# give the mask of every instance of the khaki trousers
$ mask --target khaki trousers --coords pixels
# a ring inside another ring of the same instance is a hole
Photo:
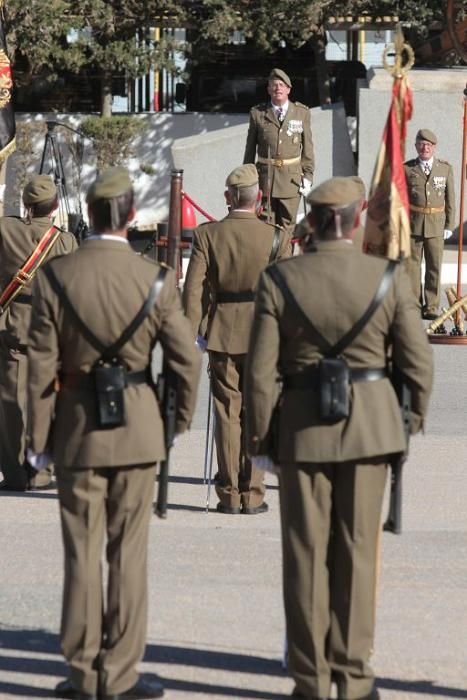
[[[263,471],[252,468],[251,462],[245,455],[242,437],[243,406],[242,397],[243,374],[246,354],[233,355],[209,351],[211,383],[216,416],[216,429],[215,434],[218,468],[218,477],[216,481],[216,491],[220,501],[224,505],[232,507],[246,506],[255,507],[263,502],[265,492]]]
[[[378,536],[381,525],[381,511],[386,475],[386,465],[381,463],[296,464],[289,463],[280,465],[280,491],[283,552],[283,583],[290,669],[299,691],[307,697],[330,697],[331,682],[337,683],[338,697],[349,700],[366,696],[372,689],[374,677],[368,663],[373,644],[375,620],[375,590]]]
[[[411,236],[411,263],[409,268],[412,286],[414,293],[419,300],[423,308],[430,312],[439,310],[440,298],[440,288],[441,272],[444,244],[444,240],[442,236],[430,238],[426,238],[422,236]],[[423,257],[425,261],[425,273],[422,290],[421,267]]]
[[[270,223],[277,224],[283,228],[292,236],[296,223],[296,219],[301,196],[297,195],[296,197],[282,199],[275,197],[271,197],[271,217],[269,220]],[[267,199],[262,200],[263,209],[262,218],[268,222],[267,211]]]
[[[25,456],[25,429],[27,417],[27,356],[23,352],[10,348],[0,341],[0,467],[5,481],[11,489],[25,490],[26,484],[26,473],[23,467]]]
[[[70,679],[77,690],[89,694],[119,694],[129,689],[138,679],[136,664],[142,659],[146,638],[147,608],[147,555],[149,524],[155,477],[155,465],[135,465],[127,467],[87,468],[80,469],[56,467],[65,560],[65,570],[61,632],[61,648],[70,668]],[[106,534],[106,558],[108,565],[107,587],[103,586],[102,557],[104,534]]]

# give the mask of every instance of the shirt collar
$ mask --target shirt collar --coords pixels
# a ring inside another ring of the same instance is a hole
[[[109,240],[116,241],[124,243],[129,244],[127,239],[120,236],[109,234],[104,234],[92,233],[91,235],[87,236],[85,240]]]
[[[428,160],[424,161],[419,158],[418,159],[419,164],[424,168],[426,164],[427,165],[428,165],[431,171],[433,164],[434,157],[433,156]]]
[[[280,106],[276,105],[275,105],[271,102],[272,109],[273,109],[276,114],[279,110],[281,110],[283,115],[287,113],[289,105],[289,101],[287,99],[287,102]]]

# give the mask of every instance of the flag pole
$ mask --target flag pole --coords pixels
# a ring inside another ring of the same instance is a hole
[[[458,240],[458,260],[457,283],[457,298],[461,298],[462,294],[462,265],[463,243],[464,209],[465,181],[467,177],[466,152],[467,147],[467,84],[463,92],[464,100],[463,125],[462,165],[461,169],[460,198],[459,239]],[[456,321],[457,325],[459,325],[461,311],[459,310],[457,314]]]

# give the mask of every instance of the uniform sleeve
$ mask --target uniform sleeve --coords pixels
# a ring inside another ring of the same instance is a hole
[[[450,164],[449,167],[446,185],[445,200],[445,212],[446,216],[445,225],[445,229],[453,231],[456,225],[455,218],[455,194],[453,170],[452,166]]]
[[[201,364],[201,354],[195,345],[189,322],[184,315],[180,300],[179,293],[175,285],[175,278],[172,271],[166,278],[163,295],[160,300],[161,325],[158,335],[164,354],[164,361],[177,376],[177,405],[176,434],[182,433],[190,426],[195,407]]]
[[[247,452],[252,456],[258,454],[269,454],[269,429],[273,412],[279,397],[279,373],[278,369],[280,345],[279,323],[274,296],[275,286],[267,272],[263,272],[260,278],[256,297],[254,318],[246,361],[243,396],[245,409],[245,420]]]
[[[32,309],[28,345],[28,404],[29,418],[28,423],[29,445],[34,453],[46,452],[49,435],[52,424],[56,397],[55,384],[59,367],[59,350],[56,320],[55,297],[43,272],[39,271],[34,284]]]
[[[420,318],[419,310],[411,288],[408,274],[401,268],[397,274],[393,283],[397,293],[396,309],[391,329],[393,345],[392,353],[394,362],[407,378],[411,391],[412,411],[411,432],[415,433],[422,429],[428,406],[428,402],[431,391],[433,378],[433,356],[426,332]]]
[[[306,178],[311,182],[313,182],[314,167],[314,153],[311,124],[311,111],[307,108],[304,123],[302,141],[302,145],[301,164],[303,175]]]
[[[200,329],[200,325],[207,313],[207,308],[209,301],[209,295],[207,285],[208,256],[201,232],[198,230],[194,231],[192,250],[185,280],[183,291],[183,307],[186,315],[191,325],[193,338],[195,338]]]
[[[254,164],[256,160],[257,138],[257,124],[252,111],[251,110],[249,120],[249,126],[247,136],[245,151],[243,161],[244,164],[250,163]]]

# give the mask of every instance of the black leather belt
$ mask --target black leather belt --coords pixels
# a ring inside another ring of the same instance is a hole
[[[92,370],[88,373],[83,373],[79,372],[75,373],[64,373],[60,375],[60,388],[64,387],[71,390],[95,390],[95,385],[94,376]],[[142,384],[152,384],[152,377],[149,369],[130,372],[126,372],[126,386]]]
[[[296,374],[290,375],[284,377],[283,384],[285,389],[299,390],[303,390],[311,388],[317,390],[319,385],[319,365],[314,365]],[[350,369],[350,378],[352,383],[375,381],[386,378],[388,375],[386,368],[368,368],[356,369]]]
[[[13,302],[16,303],[23,304],[27,304],[31,305],[32,303],[32,296],[27,294],[24,294],[20,293],[14,298]]]
[[[220,292],[216,293],[216,303],[238,303],[251,302],[255,300],[255,292],[251,291],[246,291],[242,292]]]

